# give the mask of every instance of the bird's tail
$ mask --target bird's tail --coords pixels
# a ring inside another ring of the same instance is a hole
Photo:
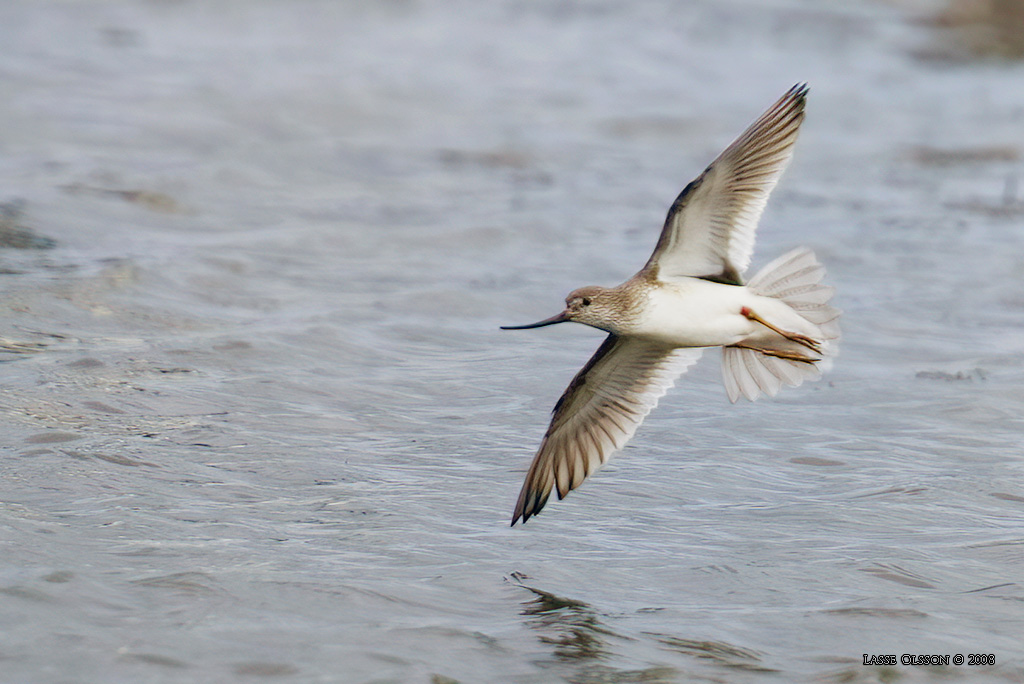
[[[837,353],[840,333],[838,323],[840,311],[828,304],[835,290],[820,283],[826,270],[808,248],[798,248],[769,263],[746,284],[755,294],[780,299],[809,324],[816,333],[811,336],[818,347],[818,354],[813,354],[806,349],[766,352],[746,347],[734,346],[723,348],[723,378],[729,400],[735,403],[741,395],[752,401],[762,393],[773,397],[783,385],[796,387],[805,381],[820,377],[820,364]]]

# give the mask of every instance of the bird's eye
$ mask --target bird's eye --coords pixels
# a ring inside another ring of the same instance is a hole
[[[588,306],[591,304],[591,300],[588,298],[584,297],[583,299],[582,297],[582,302],[583,306]]]

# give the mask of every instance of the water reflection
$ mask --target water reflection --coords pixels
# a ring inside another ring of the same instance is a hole
[[[521,585],[533,593],[534,597],[524,603],[522,614],[528,618],[528,625],[542,633],[539,638],[541,642],[552,646],[555,657],[564,660],[597,660],[606,658],[611,654],[607,638],[625,638],[603,625],[593,607],[581,601],[562,597],[532,587]]]
[[[513,579],[533,595],[522,603],[527,625],[540,633],[539,640],[550,647],[555,658],[560,661],[577,665],[576,671],[565,677],[567,681],[578,683],[603,682],[673,682],[722,677],[720,668],[734,672],[738,670],[754,673],[768,673],[779,672],[762,662],[763,653],[752,649],[715,640],[689,638],[661,632],[644,632],[636,637],[620,633],[605,624],[606,616],[593,606],[580,600],[564,597],[520,583],[526,577],[513,573]],[[692,660],[693,670],[683,670],[661,664],[635,669],[616,668],[610,661],[622,656],[614,649],[615,641],[635,642],[649,640],[659,650],[683,655]],[[704,669],[706,665],[719,672],[712,675]]]
[[[554,657],[563,663],[576,665],[575,670],[565,675],[564,679],[573,684],[619,683],[638,682],[660,683],[679,682],[682,673],[674,668],[660,665],[630,669],[616,667],[608,662],[617,656],[611,645],[616,640],[631,641],[635,639],[612,630],[602,621],[600,612],[586,602],[564,597],[523,584],[518,585],[532,593],[531,597],[522,603],[527,625],[540,633],[539,640],[544,644],[551,646]],[[523,577],[512,574],[517,581]]]
[[[717,641],[687,639],[660,633],[646,633],[664,646],[670,649],[689,656],[712,661],[716,664],[729,668],[763,673],[777,672],[777,670],[764,666],[760,661],[763,654],[757,651]]]

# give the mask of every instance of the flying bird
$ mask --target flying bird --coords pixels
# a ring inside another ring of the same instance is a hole
[[[801,247],[772,261],[747,282],[743,277],[751,259],[756,228],[770,193],[790,161],[804,113],[808,87],[800,83],[789,90],[715,159],[672,203],[653,254],[638,274],[616,287],[585,286],[568,294],[564,311],[536,323],[502,329],[529,329],[566,322],[581,323],[608,332],[608,336],[571,382],[555,406],[550,425],[528,470],[510,524],[538,515],[555,489],[561,500],[626,444],[651,410],[685,370],[697,361],[704,348],[721,347],[723,380],[727,396],[734,403],[741,395],[752,402],[762,393],[773,397],[783,385],[794,387],[820,376],[819,363],[837,351],[839,311],[828,304],[834,289],[820,283],[825,271],[811,251]]]

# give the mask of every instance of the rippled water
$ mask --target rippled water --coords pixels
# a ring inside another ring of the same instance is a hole
[[[797,1],[658,3],[180,2],[5,3],[0,9],[0,230],[2,459],[0,463],[0,680],[7,682],[480,682],[888,681],[1024,679],[1024,469],[1022,465],[1024,280],[1024,64],[946,51],[952,35],[928,21],[933,5]],[[602,335],[573,325],[514,334],[496,328],[549,316],[574,286],[619,283],[647,259],[670,199],[750,120],[796,80],[812,84],[809,113],[795,158],[764,218],[754,267],[801,243],[820,254],[845,311],[843,352],[825,380],[755,404],[728,405],[713,352],[666,397],[625,452],[577,492],[525,526],[507,527],[516,493],[554,401]],[[995,667],[864,667],[862,654],[995,654]]]

